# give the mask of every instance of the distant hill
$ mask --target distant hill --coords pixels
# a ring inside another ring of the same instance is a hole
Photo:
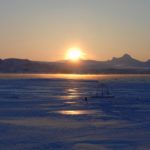
[[[80,74],[85,73],[95,74],[102,73],[146,73],[150,74],[150,60],[146,61],[147,62],[140,61],[136,59],[131,57],[129,54],[126,54],[119,58],[117,58],[115,57],[108,61],[104,61],[86,60],[81,60],[77,63],[74,63],[68,60],[53,62],[47,62],[33,61],[26,59],[16,59],[12,58],[6,59],[0,59],[0,73],[82,73]]]
[[[145,62],[143,62],[131,57],[129,54],[124,54],[122,57],[118,58],[114,57],[109,63],[111,63],[109,64],[115,67],[131,68],[135,68],[146,67],[150,67],[150,66],[146,66],[149,65]]]

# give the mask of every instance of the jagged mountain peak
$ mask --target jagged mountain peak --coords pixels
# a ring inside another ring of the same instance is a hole
[[[132,58],[131,55],[130,55],[126,53],[126,54],[123,55],[122,58],[128,58],[126,59],[130,58],[131,59]]]
[[[140,61],[134,58],[130,55],[128,54],[124,54],[123,56],[118,58],[115,57],[110,61],[110,65],[111,63],[112,65],[122,67],[120,66],[125,67],[134,67],[143,66],[143,62]]]
[[[134,59],[132,56],[126,53],[127,54],[122,55],[124,56],[118,57],[113,57],[112,60],[125,60]]]

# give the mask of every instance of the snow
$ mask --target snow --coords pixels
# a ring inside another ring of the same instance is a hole
[[[75,79],[59,78],[59,79],[40,77],[37,74],[35,78],[27,76],[28,78],[25,76],[21,78],[11,78],[6,77],[0,78],[0,150],[69,150],[92,150],[90,149],[99,150],[149,150],[150,144],[150,76],[140,75],[139,76],[133,75],[116,76],[98,77],[90,78],[86,79],[82,77]],[[113,99],[93,99],[89,97],[95,92],[97,85],[97,78],[100,82],[108,84],[116,98]],[[83,98],[88,95],[88,103],[84,102]]]

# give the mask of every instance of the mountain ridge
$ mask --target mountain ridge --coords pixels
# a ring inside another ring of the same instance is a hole
[[[128,54],[124,54],[123,56],[119,57],[114,57],[110,60],[105,61],[89,60],[81,60],[75,63],[70,60],[57,61],[53,62],[35,61],[30,60],[28,59],[10,58],[4,59],[0,59],[0,73],[89,73],[93,74],[98,73],[146,73],[150,74],[150,59],[146,61],[141,61],[137,59],[134,58]]]

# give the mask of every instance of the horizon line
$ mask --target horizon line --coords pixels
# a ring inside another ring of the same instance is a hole
[[[113,56],[109,59],[104,60],[92,59],[81,59],[78,61],[102,61],[102,62],[114,60],[112,59],[117,58],[121,58],[125,56],[128,56],[132,58],[133,59],[135,59],[142,62],[146,62],[150,60],[150,58],[146,60],[141,60],[137,58],[133,57],[131,57],[133,56],[127,53],[124,53],[124,54],[119,57],[120,56],[117,57]],[[32,61],[47,62],[52,62],[67,61],[71,61],[69,59],[65,59],[53,60],[45,60],[47,61],[43,60],[35,60],[31,58],[25,58],[11,57],[2,57],[4,58],[0,58],[0,60],[14,59],[27,60]]]

